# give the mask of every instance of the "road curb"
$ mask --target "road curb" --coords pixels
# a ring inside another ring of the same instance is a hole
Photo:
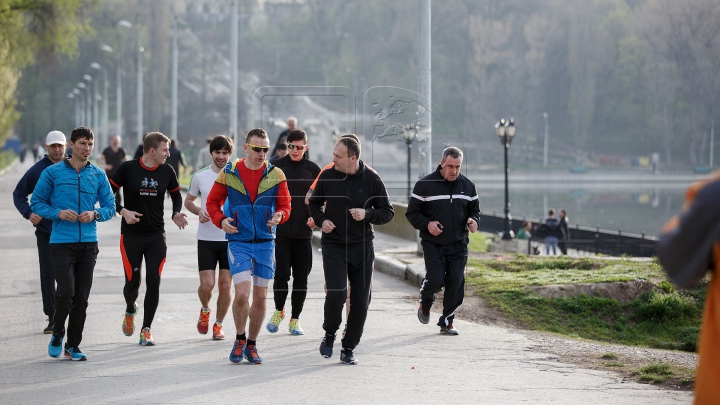
[[[8,166],[1,170],[0,171],[0,177],[2,176],[11,170],[18,164],[19,160],[18,158],[15,158]]]

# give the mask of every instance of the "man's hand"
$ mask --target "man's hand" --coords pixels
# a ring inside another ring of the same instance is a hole
[[[477,231],[478,229],[478,223],[472,218],[468,218],[467,222],[470,232],[473,233]]]
[[[64,220],[71,222],[75,222],[78,218],[78,217],[77,213],[72,210],[68,209],[66,210],[61,210],[59,214],[59,219]]]
[[[282,212],[275,212],[270,220],[267,221],[267,227],[271,227],[275,226],[281,222],[283,218],[283,216]]]
[[[366,214],[366,210],[362,208],[352,208],[354,209],[349,209],[350,214],[353,218],[354,220],[359,221],[363,221],[365,218]]]
[[[184,228],[188,223],[186,218],[186,214],[185,214],[181,212],[175,214],[172,218],[173,222],[177,225],[180,230],[184,229]]]
[[[125,220],[127,224],[131,225],[136,223],[140,221],[140,218],[144,215],[137,212],[128,210],[124,207],[121,211],[121,215]]]
[[[198,211],[199,222],[202,223],[206,223],[210,221],[211,220],[209,215],[207,211],[204,209],[200,208]]]
[[[95,212],[93,211],[86,211],[77,216],[79,222],[83,223],[87,223],[93,221],[94,219]]]
[[[331,233],[335,228],[336,227],[333,222],[328,219],[324,221],[321,228],[323,233]]]
[[[311,228],[315,228],[316,226],[313,218],[311,217],[309,217],[306,223],[307,226]]]
[[[428,225],[427,227],[429,232],[434,236],[436,236],[440,235],[443,231],[441,228],[442,225],[437,221],[431,221]]]
[[[38,225],[41,221],[42,219],[43,218],[38,215],[34,213],[31,213],[29,218],[30,222],[34,225]]]
[[[228,217],[224,219],[221,223],[222,230],[229,234],[231,234],[238,233],[238,229],[234,226],[230,225],[234,220],[233,219]]]

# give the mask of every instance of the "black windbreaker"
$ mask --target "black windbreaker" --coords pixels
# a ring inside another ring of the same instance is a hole
[[[305,197],[310,187],[320,172],[320,169],[318,165],[304,157],[298,162],[293,161],[289,154],[284,157],[272,160],[271,163],[282,170],[286,177],[288,189],[291,196],[291,206],[292,208],[290,218],[284,223],[277,225],[276,235],[284,237],[302,239],[312,239],[312,229],[307,226],[307,221],[310,216],[308,207],[305,203]]]
[[[385,186],[377,173],[367,169],[361,160],[360,167],[356,173],[351,175],[337,171],[334,167],[326,170],[320,174],[317,185],[309,202],[309,211],[318,227],[322,227],[322,223],[327,219],[331,220],[336,227],[331,233],[322,233],[322,243],[341,244],[365,243],[374,240],[374,232],[372,224],[381,225],[390,222],[394,216],[394,211],[389,199]],[[364,221],[355,221],[349,213],[350,208],[364,208],[367,212]],[[323,204],[327,201],[325,212],[322,211]]]
[[[466,177],[460,174],[456,180],[451,182],[443,178],[440,172],[441,167],[439,165],[436,171],[426,176],[415,184],[406,213],[406,217],[413,227],[419,230],[422,239],[441,245],[448,245],[464,239],[468,236],[468,229],[467,222],[468,218],[473,218],[479,225],[480,219],[479,201],[474,183]],[[431,221],[438,221],[443,227],[442,233],[435,237],[428,231],[427,226]]]

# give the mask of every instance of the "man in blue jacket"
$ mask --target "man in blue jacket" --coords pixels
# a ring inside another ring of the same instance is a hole
[[[89,163],[88,159],[94,147],[94,134],[89,128],[82,126],[72,130],[70,142],[72,157],[49,167],[42,172],[31,198],[31,210],[39,216],[53,220],[50,241],[54,274],[57,282],[52,338],[48,346],[48,354],[52,357],[59,357],[62,352],[62,341],[65,336],[65,320],[69,317],[64,355],[68,359],[84,361],[88,358],[79,348],[85,321],[88,302],[98,250],[98,243],[96,221],[109,221],[115,214],[114,196],[107,178],[103,170]],[[99,201],[100,208],[94,208]]]
[[[31,222],[36,229],[35,232],[39,257],[41,292],[43,304],[43,311],[48,318],[48,324],[44,330],[45,335],[52,333],[55,292],[55,280],[49,243],[52,226],[52,221],[38,215],[31,210],[29,202],[29,195],[33,193],[36,184],[42,172],[48,167],[63,160],[66,143],[66,136],[61,131],[50,131],[46,137],[45,148],[48,153],[38,162],[31,167],[19,181],[13,193],[14,204],[23,217]]]

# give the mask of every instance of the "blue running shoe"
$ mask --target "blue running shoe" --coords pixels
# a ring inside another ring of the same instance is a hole
[[[52,334],[51,340],[48,346],[48,353],[50,357],[58,358],[62,352],[62,343],[63,337],[55,333]]]
[[[64,356],[69,359],[75,361],[85,361],[88,359],[87,358],[86,354],[82,353],[78,347],[66,347],[64,351]]]
[[[247,359],[249,363],[254,364],[262,364],[262,359],[258,354],[256,345],[247,345],[243,351],[244,353],[245,358]]]
[[[243,352],[246,346],[246,340],[235,340],[233,347],[230,354],[229,359],[233,363],[238,364],[242,362],[243,356]]]

